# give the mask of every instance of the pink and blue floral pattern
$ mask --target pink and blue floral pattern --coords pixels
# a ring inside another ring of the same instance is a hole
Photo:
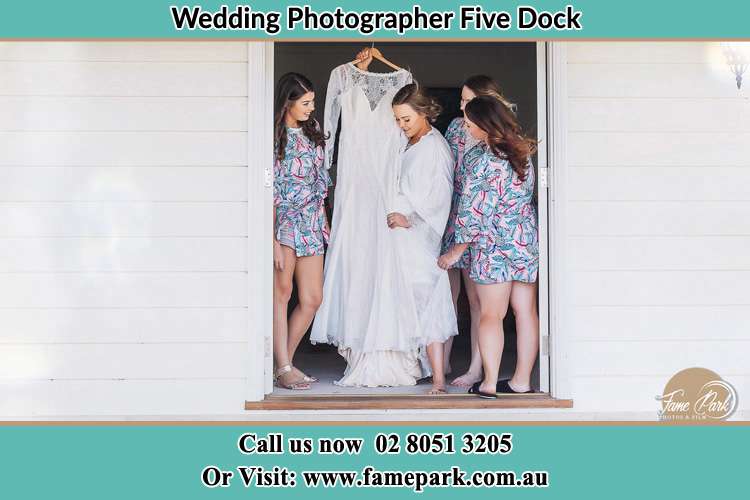
[[[534,206],[534,169],[530,162],[523,182],[518,176],[507,159],[496,157],[483,142],[478,148],[483,153],[467,157],[466,166],[468,173],[456,216],[455,239],[457,243],[468,243],[471,259],[469,277],[478,284],[489,284],[511,281],[536,282],[539,268],[539,248],[536,210]]]
[[[442,241],[442,248],[441,253],[445,253],[455,244],[455,221],[466,177],[465,159],[467,144],[467,132],[464,126],[464,121],[463,117],[456,117],[450,124],[445,134],[445,138],[452,150],[455,162],[454,165],[454,183],[450,213]],[[451,268],[460,269],[465,269],[469,267],[470,263],[470,255],[468,249],[462,256]],[[473,152],[478,148],[472,148],[470,143],[468,147]]]
[[[274,164],[274,203],[276,211],[276,225],[275,232],[277,240],[283,245],[293,248],[298,257],[324,254],[325,246],[328,242],[329,232],[325,212],[324,203],[331,181],[327,170],[324,166],[324,151],[322,146],[315,146],[304,134],[301,128],[287,128],[287,142],[283,161],[276,160]]]

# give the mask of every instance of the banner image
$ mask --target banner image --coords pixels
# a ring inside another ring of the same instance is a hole
[[[589,498],[664,495],[690,498],[742,491],[739,452],[747,443],[750,337],[747,332],[750,226],[749,4],[722,0],[707,8],[670,1],[621,4],[587,1],[378,3],[314,2],[42,2],[4,6],[0,27],[0,432],[6,452],[4,498],[37,498],[73,494],[78,498],[336,495],[494,495]],[[65,459],[47,467],[53,451]]]

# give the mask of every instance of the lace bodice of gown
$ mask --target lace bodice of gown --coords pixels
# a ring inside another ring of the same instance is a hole
[[[412,74],[403,69],[388,73],[377,73],[361,70],[351,63],[347,63],[337,67],[331,72],[327,92],[324,119],[324,130],[330,134],[326,144],[326,166],[330,168],[333,155],[334,144],[342,105],[341,95],[354,88],[360,89],[369,102],[370,110],[374,111],[389,92],[399,89],[405,85],[412,82]],[[382,104],[390,107],[390,102]]]

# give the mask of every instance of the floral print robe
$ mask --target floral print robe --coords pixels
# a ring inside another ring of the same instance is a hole
[[[533,282],[537,280],[539,264],[539,248],[536,210],[534,204],[534,169],[530,162],[526,174],[526,179],[522,181],[514,171],[508,159],[496,157],[485,143],[477,147],[482,152],[467,158],[466,164],[467,174],[455,221],[455,239],[457,243],[469,243],[470,260],[469,277],[478,284],[488,284],[512,281]]]
[[[322,146],[315,146],[305,135],[301,128],[287,128],[287,142],[283,161],[276,159],[274,163],[274,204],[276,212],[276,221],[275,234],[278,241],[283,245],[294,248],[297,256],[323,255],[329,236],[324,204],[331,181],[327,170],[324,166],[324,151]]]

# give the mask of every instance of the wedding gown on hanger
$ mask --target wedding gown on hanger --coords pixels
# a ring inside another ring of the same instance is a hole
[[[342,125],[339,141],[334,208],[329,246],[326,254],[323,300],[316,316],[311,335],[311,343],[329,343],[337,346],[348,366],[338,385],[355,386],[386,386],[413,385],[426,373],[420,364],[420,338],[415,337],[419,324],[414,297],[410,291],[404,262],[397,245],[397,236],[387,227],[386,216],[392,209],[395,196],[401,132],[395,123],[391,103],[393,97],[400,88],[412,81],[411,73],[403,69],[389,73],[374,73],[361,70],[350,63],[334,68],[330,77],[325,107],[324,127],[329,136],[326,147],[327,167],[331,165],[339,117]]]

